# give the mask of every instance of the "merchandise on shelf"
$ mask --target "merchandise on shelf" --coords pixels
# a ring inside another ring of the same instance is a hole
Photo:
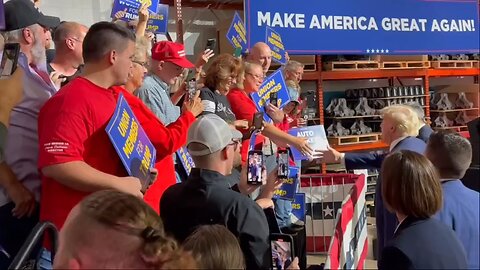
[[[367,98],[363,97],[361,98],[359,98],[359,102],[355,108],[355,112],[357,116],[361,116],[374,115],[377,113],[375,109],[373,109],[368,105],[368,101]]]
[[[470,102],[467,98],[465,94],[465,92],[459,92],[458,95],[457,99],[455,102],[455,107],[459,109],[469,109],[473,108],[473,102]]]
[[[327,129],[327,135],[331,137],[337,137],[346,136],[350,135],[350,130],[347,129],[343,127],[340,121],[334,121]]]
[[[452,103],[449,99],[448,97],[448,93],[442,93],[438,94],[435,94],[432,99],[431,106],[433,108],[439,110],[452,110],[454,107]]]
[[[337,104],[334,109],[334,115],[339,117],[343,117],[354,116],[355,112],[354,110],[350,109],[347,105],[346,99],[345,98],[341,98],[337,100]]]
[[[453,121],[447,118],[446,114],[444,113],[440,113],[435,119],[433,122],[435,127],[439,127],[444,128],[453,126]]]
[[[334,110],[337,105],[337,99],[333,99],[329,102],[331,103],[325,108],[325,111],[327,115],[331,115],[333,116],[335,115]]]
[[[456,125],[461,126],[466,126],[468,122],[469,122],[474,119],[470,118],[472,117],[467,116],[466,111],[460,111],[456,117],[454,121]]]
[[[364,122],[363,119],[357,119],[354,123],[350,128],[351,134],[354,135],[363,135],[367,134],[372,133],[372,128],[368,127]]]

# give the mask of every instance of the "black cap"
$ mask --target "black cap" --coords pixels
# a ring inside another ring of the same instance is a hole
[[[34,5],[33,1],[27,0],[10,0],[4,4],[5,14],[5,31],[10,31],[20,29],[36,24],[40,25],[47,28],[53,28],[57,27],[60,23],[60,19],[58,17],[48,16],[43,15]]]

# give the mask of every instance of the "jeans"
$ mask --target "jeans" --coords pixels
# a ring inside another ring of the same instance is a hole
[[[291,224],[291,218],[290,218],[292,210],[292,202],[288,200],[287,200],[278,199],[274,200],[276,216],[279,227],[282,228],[289,227]]]
[[[20,219],[12,216],[12,211],[16,205],[12,202],[0,207],[0,246],[9,254],[9,258],[2,253],[0,256],[0,269],[7,269],[11,262],[17,254],[21,247],[24,243],[32,230],[39,221],[39,205],[37,204],[35,210],[30,217],[24,217]]]

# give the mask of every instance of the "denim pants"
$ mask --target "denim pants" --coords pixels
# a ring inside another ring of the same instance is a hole
[[[290,217],[292,210],[292,202],[288,200],[276,199],[275,201],[274,199],[275,210],[277,221],[280,228],[283,228],[288,227],[291,225],[291,221]]]

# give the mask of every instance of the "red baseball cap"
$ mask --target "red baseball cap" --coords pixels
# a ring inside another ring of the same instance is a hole
[[[152,53],[152,59],[159,61],[170,62],[179,66],[183,68],[192,68],[195,66],[185,57],[186,55],[184,45],[178,43],[167,41],[161,41],[154,44],[151,51]]]

